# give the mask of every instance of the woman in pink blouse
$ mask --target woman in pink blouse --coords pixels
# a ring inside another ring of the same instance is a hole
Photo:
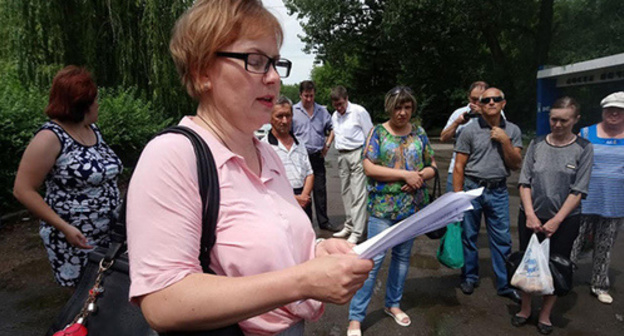
[[[184,117],[180,124],[195,130],[206,142],[213,152],[219,177],[221,198],[216,230],[216,242],[210,253],[210,267],[218,275],[204,274],[198,258],[202,225],[195,156],[190,142],[182,136],[169,134],[154,139],[144,149],[129,186],[127,219],[129,256],[131,268],[131,299],[139,304],[148,322],[157,331],[184,330],[209,330],[237,323],[246,335],[303,335],[303,320],[317,320],[323,312],[322,302],[345,304],[362,285],[372,267],[372,261],[358,259],[351,251],[351,245],[342,240],[328,240],[315,244],[315,235],[308,218],[296,202],[280,160],[269,146],[256,140],[252,131],[269,122],[272,108],[279,92],[280,78],[288,76],[292,64],[278,55],[283,33],[277,19],[263,7],[260,0],[198,0],[177,22],[170,45],[172,55],[187,91],[199,104],[195,116]]]

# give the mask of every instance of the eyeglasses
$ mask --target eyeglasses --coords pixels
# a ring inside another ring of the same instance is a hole
[[[496,96],[494,97],[484,97],[479,100],[481,104],[489,104],[490,102],[490,100],[492,100],[496,103],[499,103],[505,100],[504,97],[500,96]]]
[[[402,92],[402,91],[407,93],[411,95],[413,95],[413,92],[409,87],[405,86],[397,86],[390,92],[390,96],[393,96],[398,94]]]
[[[272,65],[273,67],[281,78],[285,78],[289,76],[292,66],[292,62],[286,59],[280,58],[279,59],[271,58],[266,55],[258,53],[247,53],[225,52],[216,52],[216,56],[245,60],[245,70],[251,73],[258,74],[266,74]]]

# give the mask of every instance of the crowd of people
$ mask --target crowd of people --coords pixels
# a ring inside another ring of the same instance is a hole
[[[288,77],[293,63],[279,56],[283,32],[278,20],[258,1],[225,0],[217,1],[199,0],[177,20],[169,48],[187,93],[199,103],[194,115],[184,117],[178,124],[194,131],[209,145],[215,159],[221,194],[214,247],[210,252],[211,274],[203,273],[199,254],[202,225],[202,202],[199,194],[195,151],[185,138],[172,133],[156,137],[145,146],[130,181],[127,199],[127,231],[131,281],[129,299],[140,307],[147,321],[156,331],[205,330],[234,326],[247,335],[303,335],[304,321],[316,321],[324,312],[324,303],[349,304],[347,336],[359,336],[385,253],[368,260],[359,259],[351,249],[427,206],[431,199],[425,183],[438,175],[434,152],[425,130],[412,121],[418,104],[412,89],[400,85],[389,90],[385,97],[386,122],[374,125],[366,108],[350,101],[346,87],[333,87],[330,95],[333,114],[315,101],[316,87],[312,81],[302,81],[298,104],[279,96],[281,78]],[[551,239],[551,252],[578,261],[589,242],[594,244],[591,290],[601,303],[610,304],[608,271],[612,246],[624,218],[624,92],[611,93],[601,101],[602,121],[575,134],[573,128],[580,118],[580,106],[573,98],[563,97],[550,105],[550,134],[531,140],[523,159],[521,130],[504,115],[506,99],[504,92],[479,80],[468,88],[468,104],[452,113],[440,137],[442,141],[456,140],[447,182],[447,192],[484,188],[482,195],[472,202],[473,209],[465,213],[462,224],[463,264],[459,284],[460,291],[469,296],[480,286],[477,240],[483,216],[487,232],[497,294],[521,304],[510,323],[520,328],[530,320],[532,295],[510,287],[505,263],[512,250],[507,179],[511,170],[521,170],[518,186],[521,198],[518,222],[519,250],[525,250],[532,234]],[[77,286],[90,248],[107,245],[109,226],[120,199],[117,181],[123,164],[106,143],[95,123],[98,116],[97,87],[87,69],[68,65],[55,76],[45,112],[50,119],[37,132],[26,149],[16,175],[14,191],[16,198],[41,220],[40,232],[57,282],[63,286]],[[411,319],[400,307],[414,239],[392,247],[384,310],[399,326],[410,326]],[[325,157],[332,144],[336,150],[346,220],[341,227],[328,219]],[[553,332],[550,316],[557,296],[545,294],[536,329],[544,335]],[[269,121],[273,127],[261,142],[254,137],[254,131]],[[317,238],[311,221],[315,217],[319,228],[334,233],[331,239]],[[44,197],[38,193],[42,183],[46,185]]]

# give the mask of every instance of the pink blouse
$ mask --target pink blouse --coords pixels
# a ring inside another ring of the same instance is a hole
[[[209,132],[196,124],[191,117],[185,117],[179,123],[196,131],[208,144],[214,156],[219,176],[221,198],[216,231],[216,242],[210,254],[210,268],[218,274],[232,277],[249,276],[291,267],[314,258],[315,234],[308,218],[295,199],[282,164],[270,146],[253,139],[262,161],[262,172],[260,178],[249,170],[243,158],[231,152]],[[130,295],[132,299],[160,290],[181,280],[189,274],[203,272],[198,259],[202,226],[201,217],[201,201],[198,190],[196,158],[189,140],[180,135],[166,134],[153,140],[146,146],[136,167],[128,191],[127,227],[131,282]],[[302,302],[295,302],[261,315],[243,321],[238,324],[246,334],[269,335],[281,332],[302,319],[316,320],[323,314],[323,305],[318,301],[307,300]]]

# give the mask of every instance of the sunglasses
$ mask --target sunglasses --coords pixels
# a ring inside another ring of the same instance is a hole
[[[405,92],[411,95],[413,95],[413,91],[408,87],[404,86],[398,86],[394,88],[390,93],[391,96],[397,95],[402,92]]]
[[[490,100],[492,100],[496,103],[500,103],[500,102],[504,101],[504,97],[500,96],[497,96],[493,97],[484,97],[479,100],[481,104],[486,104],[490,103]]]

